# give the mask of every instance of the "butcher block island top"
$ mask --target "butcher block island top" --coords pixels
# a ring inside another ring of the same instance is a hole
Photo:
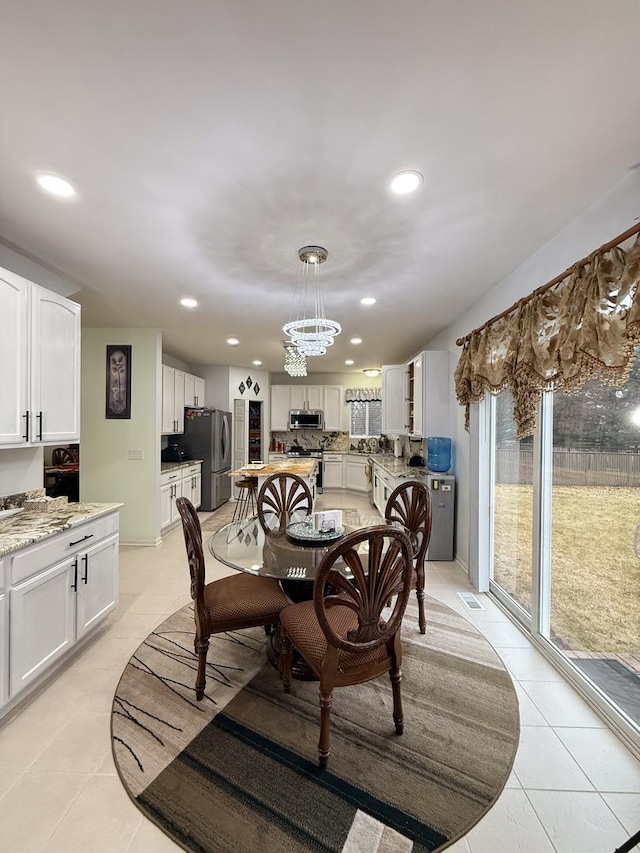
[[[261,479],[269,477],[273,475],[283,473],[294,474],[306,479],[310,477],[316,470],[318,460],[315,458],[296,458],[282,460],[266,463],[261,466],[250,464],[230,472],[229,477],[245,477],[250,476],[257,477]]]

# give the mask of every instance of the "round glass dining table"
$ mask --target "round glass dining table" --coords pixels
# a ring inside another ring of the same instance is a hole
[[[330,546],[342,537],[336,533],[314,534],[309,524],[308,530],[309,544],[304,544],[300,538],[293,538],[284,533],[274,532],[266,535],[256,516],[239,521],[227,524],[211,536],[208,543],[209,550],[216,559],[234,569],[249,573],[278,579],[289,597],[297,601],[310,598],[312,584],[321,561]],[[344,524],[342,535],[356,529],[358,525]]]

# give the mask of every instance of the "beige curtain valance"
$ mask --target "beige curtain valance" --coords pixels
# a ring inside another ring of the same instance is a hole
[[[345,392],[345,402],[365,402],[378,401],[382,400],[381,387],[374,387],[370,388],[364,387],[358,388],[348,388]]]
[[[514,417],[519,440],[529,435],[535,430],[538,404],[542,391],[560,389],[567,393],[576,392],[594,375],[607,384],[619,386],[625,383],[634,358],[634,346],[640,345],[640,235],[626,252],[619,244],[640,231],[640,224],[576,264],[562,275],[458,342],[464,348],[454,375],[457,399],[466,408],[466,426],[468,430],[470,404],[481,401],[487,393],[496,394],[507,388],[511,390],[514,401]]]

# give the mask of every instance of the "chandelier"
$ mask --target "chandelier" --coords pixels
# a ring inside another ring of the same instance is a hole
[[[291,376],[307,376],[307,371],[306,356],[296,347],[289,344],[285,343],[285,353],[284,370]]]
[[[296,289],[288,322],[283,326],[283,330],[290,338],[289,345],[298,350],[304,357],[324,355],[334,341],[334,337],[341,332],[341,326],[336,321],[325,319],[322,290],[320,284],[320,265],[327,260],[327,250],[318,246],[305,246],[299,250],[298,255],[301,263],[299,283]]]

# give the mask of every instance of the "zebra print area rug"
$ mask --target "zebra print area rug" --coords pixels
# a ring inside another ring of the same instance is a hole
[[[332,714],[332,750],[328,771],[318,768],[319,705],[317,683],[293,682],[291,695],[284,694],[276,671],[265,661],[264,632],[258,628],[211,638],[205,699],[199,704],[194,695],[193,613],[190,604],[174,614],[147,638],[128,663],[114,697],[112,720],[113,753],[121,780],[136,805],[180,846],[189,851],[253,853],[260,851],[394,851],[439,851],[467,832],[494,803],[509,776],[519,737],[517,698],[510,678],[492,647],[466,619],[433,599],[427,598],[428,634],[418,634],[416,605],[410,605],[403,624],[403,702],[406,726],[401,738],[393,733],[390,681],[384,677],[357,687],[336,689]]]

